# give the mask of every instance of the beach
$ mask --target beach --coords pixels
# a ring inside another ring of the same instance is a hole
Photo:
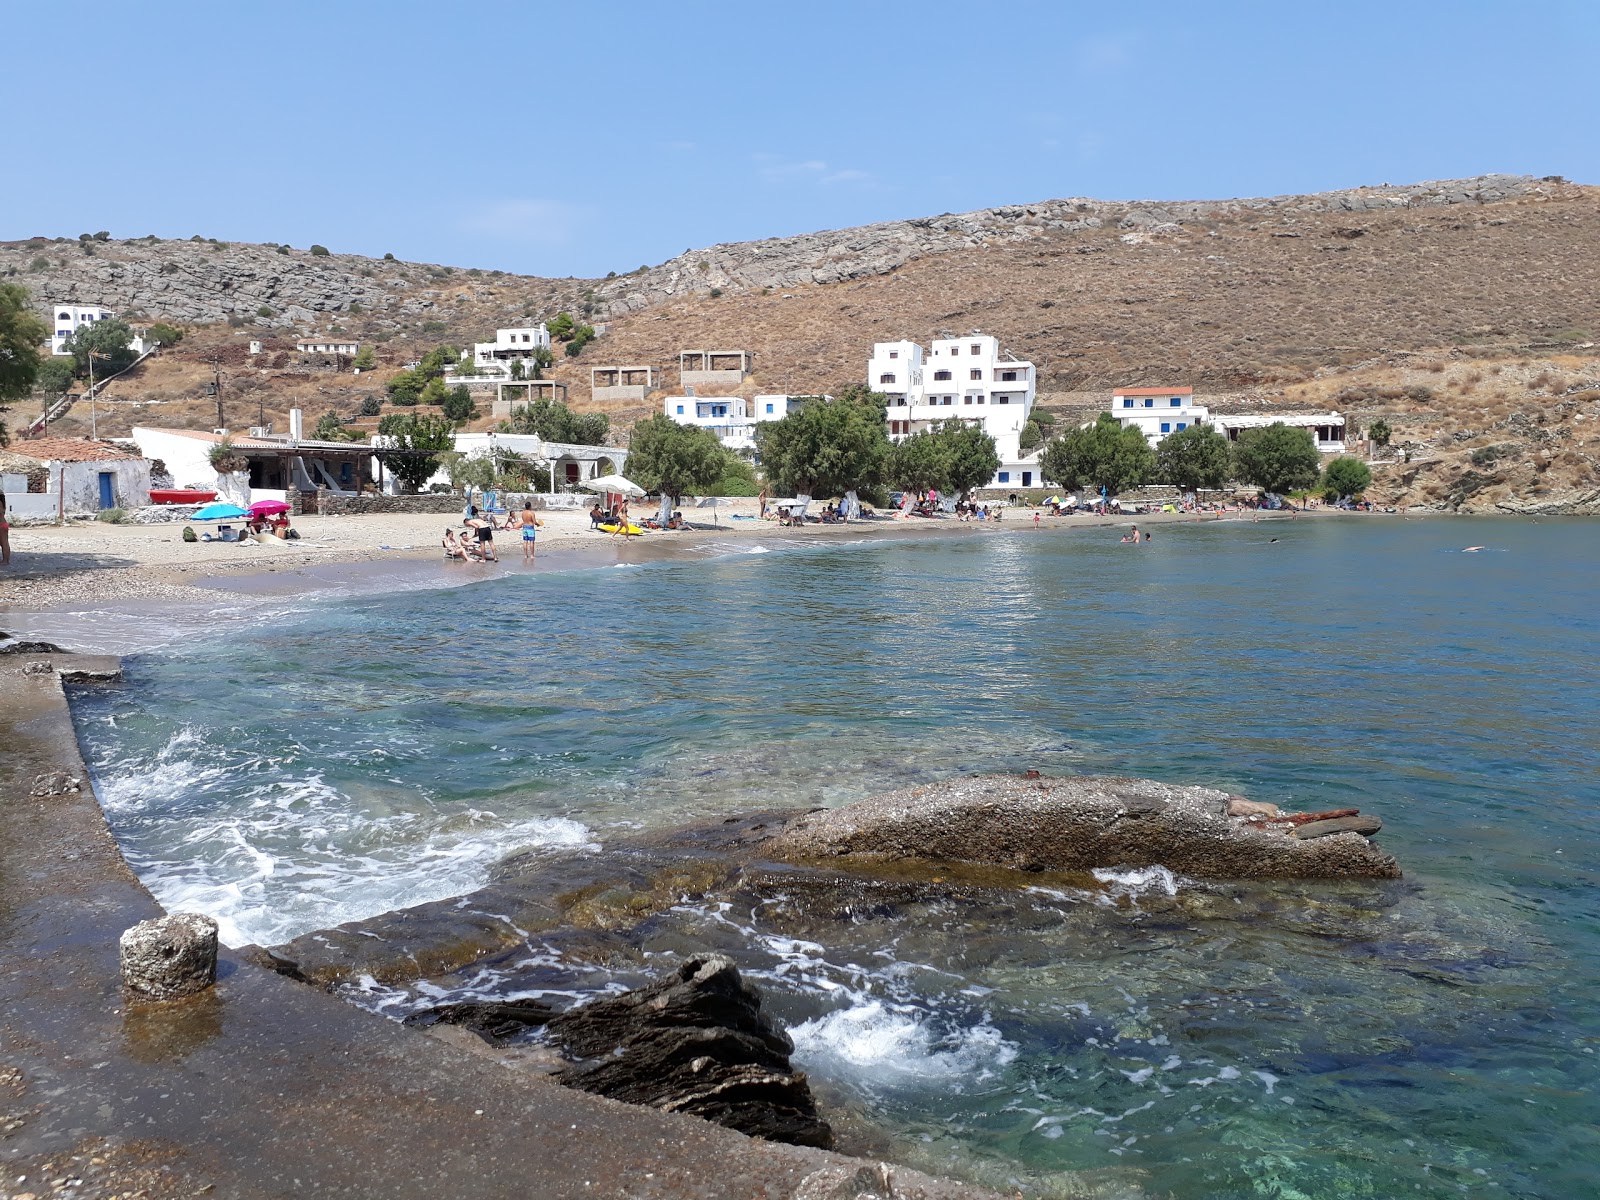
[[[579,552],[585,560],[650,561],[714,539],[895,537],[1010,532],[1047,533],[1248,519],[1248,514],[1157,513],[1107,517],[1084,515],[1052,517],[1047,510],[1014,507],[1001,522],[960,522],[952,517],[899,519],[885,516],[836,525],[809,524],[793,530],[758,518],[755,499],[730,499],[711,509],[688,509],[692,529],[649,532],[629,539],[592,531],[586,510],[541,510],[537,563],[524,564],[520,534],[514,529],[494,536],[500,565],[444,562],[439,543],[446,527],[462,532],[455,514],[377,514],[299,517],[293,521],[299,540],[239,543],[182,541],[183,521],[148,525],[74,521],[64,525],[13,526],[11,565],[0,570],[0,611],[40,612],[87,603],[156,601],[200,605],[216,603],[216,589],[304,593],[364,580],[380,590],[388,579],[453,585],[551,565],[578,565],[571,556]],[[1299,517],[1319,519],[1373,516],[1318,509]],[[1287,519],[1280,513],[1262,513],[1262,521]],[[1033,512],[1042,514],[1036,531]]]

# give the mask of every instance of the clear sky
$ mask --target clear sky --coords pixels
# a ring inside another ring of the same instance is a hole
[[[1275,194],[1503,171],[1600,182],[1600,89],[1593,55],[1600,44],[1600,0],[1251,2],[1228,0],[960,3],[857,0],[539,4],[340,0],[185,4],[91,0],[54,9],[12,2],[0,71],[0,98],[10,123],[0,184],[0,238],[91,232],[323,244],[340,251],[550,275],[619,273],[709,244],[1064,196],[1167,199]]]

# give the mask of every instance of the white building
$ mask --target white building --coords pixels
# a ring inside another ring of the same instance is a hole
[[[329,336],[304,338],[296,341],[296,349],[302,353],[317,353],[350,356],[354,356],[360,347],[358,341],[341,337]]]
[[[474,343],[472,364],[479,374],[508,374],[509,364],[514,359],[528,359],[541,349],[548,351],[551,345],[551,339],[546,326],[542,323],[531,327],[497,329],[494,342]]]
[[[53,310],[53,330],[51,342],[51,353],[56,356],[65,356],[71,352],[65,347],[68,340],[80,327],[115,318],[115,312],[99,306],[82,306],[67,304],[57,304]],[[135,333],[130,342],[130,347],[137,354],[144,354],[146,347],[143,337]]]
[[[355,496],[378,474],[370,443],[333,442],[304,438],[301,409],[291,410],[289,436],[225,434],[204,430],[133,427],[130,435],[143,455],[163,462],[176,487],[215,490],[219,499],[246,506],[262,500],[287,500],[289,490],[312,492],[323,490],[338,496]],[[236,457],[247,463],[244,471],[220,472],[212,465],[211,455],[226,437]]]
[[[934,340],[927,355],[915,341],[875,343],[866,374],[868,385],[888,398],[886,417],[890,439],[897,442],[952,418],[979,425],[994,439],[1001,464],[990,487],[1042,487],[1037,450],[1024,454],[1019,445],[1020,435],[1029,418],[1036,394],[1036,371],[1033,363],[1015,358],[994,337],[976,334],[966,337]]]
[[[18,439],[0,454],[0,491],[5,495],[8,517],[13,520],[54,520],[97,513],[102,510],[146,507],[150,502],[150,464],[141,454],[103,442],[77,438],[45,437],[28,440]]]
[[[1237,441],[1241,432],[1248,429],[1261,428],[1280,423],[1293,428],[1304,428],[1310,432],[1319,452],[1330,454],[1342,453],[1346,450],[1345,418],[1337,412],[1321,413],[1262,413],[1246,415],[1217,415],[1212,422],[1231,441]]]
[[[665,397],[664,414],[679,424],[692,425],[708,429],[730,450],[753,452],[756,446],[755,429],[760,422],[781,420],[788,414],[792,397],[786,394],[758,395],[749,400],[736,396],[700,397],[692,395]]]
[[[1134,387],[1113,389],[1111,411],[1123,428],[1138,428],[1153,448],[1171,434],[1208,421],[1208,408],[1194,403],[1193,389],[1189,387],[1155,388]]]
[[[454,435],[455,450],[468,458],[493,458],[497,453],[510,452],[529,460],[549,474],[547,486],[553,491],[572,488],[584,481],[612,474],[624,474],[629,451],[621,447],[579,445],[546,441],[536,435],[485,432],[481,433],[458,433]],[[450,483],[448,468],[442,467],[429,481],[429,485]]]

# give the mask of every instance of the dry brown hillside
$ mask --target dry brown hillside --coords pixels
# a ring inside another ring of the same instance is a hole
[[[1600,190],[1559,181],[1486,176],[1486,180],[1266,200],[1158,205],[1068,201],[691,252],[661,267],[611,280],[551,280],[210,243],[108,243],[83,256],[76,245],[39,251],[37,243],[0,244],[0,266],[45,294],[70,288],[75,299],[118,303],[118,285],[154,320],[170,291],[194,312],[226,281],[237,324],[195,322],[183,347],[113,389],[111,430],[154,407],[167,423],[213,424],[205,360],[220,347],[232,363],[225,393],[254,423],[299,403],[313,420],[323,408],[353,414],[363,395],[379,391],[386,371],[358,378],[299,357],[245,362],[245,339],[339,329],[378,343],[391,368],[431,344],[487,338],[494,327],[587,307],[605,331],[578,359],[559,358],[554,373],[586,408],[590,365],[648,363],[664,369],[668,392],[676,390],[676,352],[685,348],[752,350],[757,370],[741,391],[817,392],[860,377],[872,341],[985,331],[1038,364],[1045,403],[1089,412],[1114,384],[1191,383],[1222,408],[1324,399],[1361,417],[1380,409],[1468,447],[1528,405],[1573,430],[1582,405],[1555,412],[1547,389],[1533,386],[1548,358],[1573,387],[1594,376],[1582,355],[1600,332]],[[1456,486],[1435,497],[1582,488],[1594,479],[1578,437],[1525,479],[1507,465]],[[1408,354],[1428,360],[1448,382],[1424,404],[1389,379],[1407,378]],[[1367,387],[1397,393],[1365,407],[1347,393]],[[612,413],[623,426],[660,401]],[[1427,494],[1426,472],[1417,471],[1406,494]],[[767,286],[761,279],[834,279]],[[88,422],[75,411],[59,432]]]

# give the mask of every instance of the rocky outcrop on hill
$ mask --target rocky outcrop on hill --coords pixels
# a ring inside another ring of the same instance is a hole
[[[1483,204],[1558,193],[1562,182],[1521,176],[1489,175],[1463,180],[1351,189],[1314,195],[1212,201],[1126,202],[1068,198],[756,241],[723,244],[686,252],[658,266],[602,281],[554,280],[253,244],[210,240],[32,238],[0,243],[0,273],[23,281],[39,303],[103,304],[137,316],[183,323],[242,322],[261,329],[308,329],[332,316],[399,328],[429,319],[509,322],[531,311],[534,318],[587,303],[596,317],[623,315],[684,295],[749,292],[885,275],[916,259],[945,252],[1028,240],[1044,234],[1116,228],[1130,241],[1185,231],[1239,216],[1291,221],[1299,215]]]
[[[1046,231],[1080,231],[1112,226],[1128,231],[1127,236],[1183,232],[1189,226],[1244,215],[1290,218],[1298,214],[1387,211],[1410,208],[1484,204],[1557,191],[1561,182],[1524,176],[1488,175],[1469,179],[1359,188],[1313,195],[1211,201],[1119,202],[1075,197],[756,241],[724,244],[688,251],[656,267],[596,285],[595,301],[606,313],[635,312],[676,296],[721,290],[731,292],[832,283],[889,273],[908,262],[932,254],[1030,239]]]
[[[1245,813],[1249,802],[1214,789],[1178,786],[1140,779],[1077,777],[1030,780],[1007,776],[987,776],[952,781],[883,795],[799,818],[765,846],[766,853],[781,860],[812,862],[847,859],[864,863],[910,861],[980,864],[1031,872],[1162,865],[1175,872],[1201,879],[1399,878],[1401,871],[1394,858],[1370,842],[1354,825],[1308,840]]]

